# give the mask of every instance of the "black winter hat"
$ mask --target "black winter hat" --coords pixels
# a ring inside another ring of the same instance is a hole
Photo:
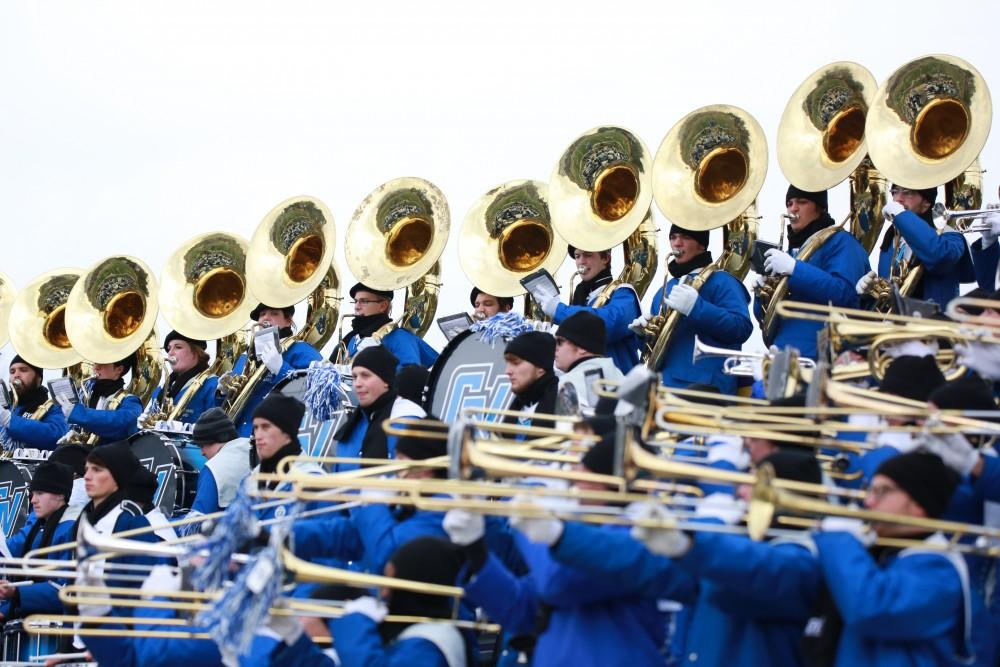
[[[464,561],[463,548],[450,542],[449,540],[433,536],[424,536],[408,541],[393,552],[388,561],[394,564],[396,578],[442,585],[454,585]]]
[[[123,375],[134,369],[136,364],[137,359],[135,353],[134,353],[118,361],[113,365],[119,365],[124,367]]]
[[[575,313],[564,320],[559,326],[555,334],[557,338],[561,337],[589,352],[601,356],[606,356],[606,326],[603,319],[589,311],[583,310]]]
[[[570,260],[575,259],[575,253],[577,249],[574,245],[569,245],[567,249],[567,253]],[[605,249],[607,250],[595,251],[590,252],[597,252],[598,254],[603,253],[610,253],[612,249]]]
[[[158,485],[158,481],[156,475],[140,464],[133,472],[126,487],[125,494],[126,498],[136,503],[145,511],[151,510]]]
[[[383,345],[374,345],[364,349],[355,356],[352,362],[352,368],[360,366],[367,369],[379,377],[390,387],[394,386],[396,371],[399,362],[397,357]]]
[[[295,306],[293,305],[280,308],[266,305],[266,304],[260,303],[250,312],[250,319],[257,321],[262,310],[267,309],[281,310],[285,316],[290,318],[294,316],[295,310]]]
[[[959,482],[958,475],[944,464],[941,458],[936,455],[925,452],[911,452],[893,457],[883,462],[876,471],[875,475],[884,475],[893,481],[919,505],[923,508],[929,518],[938,518],[943,514]]]
[[[676,224],[672,224],[668,235],[668,239],[673,234],[677,233],[691,238],[707,249],[710,238],[710,230],[697,231],[686,229]]]
[[[39,464],[34,473],[29,488],[31,492],[40,491],[61,495],[68,501],[72,493],[73,483],[73,470],[65,464],[48,460]]]
[[[818,462],[815,456],[795,450],[785,450],[775,452],[767,456],[758,463],[758,469],[765,464],[769,464],[774,468],[776,478],[816,484],[822,484],[822,473]]]
[[[929,395],[928,400],[940,409],[945,410],[951,410],[990,411],[997,410],[997,405],[990,385],[977,375],[968,375],[940,386]]]
[[[359,282],[354,285],[350,290],[350,297],[354,299],[358,291],[365,291],[376,295],[384,299],[391,301],[393,298],[393,291],[389,290],[378,290],[367,286]]]
[[[803,190],[795,186],[790,184],[786,193],[786,206],[789,201],[794,198],[806,199],[815,203],[817,207],[823,211],[828,210],[828,198],[827,191],[812,192]]]
[[[87,462],[99,465],[109,470],[119,490],[125,491],[135,469],[142,466],[132,451],[128,441],[121,440],[97,446],[90,453],[87,458]]]
[[[175,340],[180,340],[185,341],[194,347],[198,347],[203,350],[207,350],[207,342],[203,340],[194,339],[179,333],[175,330],[172,330],[165,338],[163,344],[163,350],[166,351],[170,343]],[[252,314],[252,319],[256,320],[257,316]],[[259,315],[259,310],[257,312]]]
[[[594,473],[608,475],[614,474],[615,438],[615,434],[613,431],[603,435],[600,441],[591,446],[581,459],[581,464],[588,470]]]
[[[396,444],[396,451],[411,459],[418,460],[423,460],[440,456],[444,456],[447,452],[447,444],[445,439],[433,439],[408,435],[403,435],[398,437]],[[440,422],[434,418],[424,417],[414,427],[422,431],[433,430],[440,430],[443,435],[447,435],[446,427],[439,427]]]
[[[9,366],[12,366],[16,363],[21,363],[27,365],[35,371],[39,376],[40,379],[44,373],[42,368],[31,363],[26,360],[20,355],[16,354],[11,360]]]
[[[514,338],[507,344],[504,353],[516,356],[548,372],[553,372],[555,349],[555,339],[551,334],[538,331],[528,331]]]
[[[48,461],[60,463],[68,466],[76,477],[83,477],[85,472],[85,464],[91,450],[83,445],[74,443],[58,445],[49,457]]]
[[[203,412],[193,426],[192,439],[195,444],[199,446],[228,442],[237,438],[238,434],[233,421],[223,409],[216,407]]]
[[[594,434],[602,437],[609,434],[613,435],[616,431],[617,421],[613,414],[597,414],[583,419],[582,424],[588,425]]]
[[[933,391],[946,383],[946,381],[933,356],[927,355],[922,357],[910,356],[901,356],[895,359],[889,364],[879,388],[880,392],[920,401],[927,401]]]
[[[279,393],[271,393],[259,404],[253,414],[254,419],[261,418],[269,421],[290,437],[292,443],[298,443],[298,431],[305,413],[305,405],[293,397]]]
[[[394,388],[397,395],[420,405],[423,399],[423,391],[428,380],[429,372],[426,367],[418,364],[413,364],[402,367],[396,374],[394,381]]]
[[[495,297],[501,309],[500,311],[513,309],[514,301],[513,297],[497,297],[494,295],[490,295]],[[470,303],[474,308],[476,299],[482,292],[478,287],[473,287],[470,296]]]

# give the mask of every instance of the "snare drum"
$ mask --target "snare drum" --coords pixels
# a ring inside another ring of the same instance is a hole
[[[30,466],[7,459],[0,459],[0,527],[7,538],[17,533],[24,525],[30,506],[29,498],[30,494],[28,486],[35,466]]]
[[[170,518],[191,508],[197,489],[198,472],[183,461],[176,443],[160,434],[148,431],[142,431],[129,438],[132,451],[142,464],[157,477],[158,484],[154,502],[165,516]]]
[[[9,662],[20,663],[31,662],[44,656],[48,656],[59,652],[59,645],[60,637],[56,635],[29,633],[24,630],[23,620],[9,620],[4,626],[2,637],[2,644],[3,660],[5,664]],[[60,622],[50,622],[43,624],[48,627],[63,627]],[[45,660],[38,660],[37,664],[42,665]]]

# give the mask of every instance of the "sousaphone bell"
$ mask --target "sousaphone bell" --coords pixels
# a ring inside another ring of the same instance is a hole
[[[12,301],[8,320],[10,340],[17,353],[30,363],[42,368],[56,369],[69,367],[82,361],[80,353],[74,349],[67,334],[66,306],[70,293],[84,271],[76,268],[60,268],[41,274],[28,283]]]

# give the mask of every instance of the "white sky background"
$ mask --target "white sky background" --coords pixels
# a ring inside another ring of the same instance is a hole
[[[638,133],[653,153],[674,122],[702,104],[725,103],[742,106],[759,120],[769,140],[770,164],[760,200],[763,239],[776,241],[786,182],[778,167],[773,139],[787,98],[812,70],[839,59],[864,64],[880,82],[905,61],[934,51],[960,56],[980,69],[1000,106],[1000,60],[995,49],[1000,3],[963,4],[961,23],[942,2],[840,2],[815,5],[795,1],[658,3],[600,2],[203,2],[164,2],[4,2],[0,7],[0,194],[4,250],[0,268],[20,287],[42,272],[60,266],[86,267],[112,253],[136,254],[158,272],[171,252],[190,236],[218,229],[250,236],[262,216],[282,199],[302,193],[319,197],[331,208],[338,225],[336,260],[344,286],[352,284],[342,252],[347,223],[357,204],[376,186],[398,176],[421,176],[440,186],[450,202],[453,232],[445,253],[442,296],[437,316],[467,310],[470,285],[457,263],[457,231],[474,199],[501,182],[522,177],[547,181],[558,156],[574,137],[597,124],[618,124]],[[995,201],[1000,172],[1000,143],[996,128],[982,155],[987,202]],[[846,185],[831,194],[831,212],[837,221],[847,212]],[[669,225],[655,208],[663,249]],[[427,340],[440,349],[443,339],[435,325]],[[662,269],[643,302],[645,309],[662,276]],[[718,252],[720,232],[713,232],[712,250]],[[747,349],[761,345],[757,333]]]

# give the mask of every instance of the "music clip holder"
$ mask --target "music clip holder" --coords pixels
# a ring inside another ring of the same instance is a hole
[[[765,254],[772,249],[779,249],[779,244],[760,240],[755,240],[752,245],[750,257],[750,264],[753,271],[759,274],[764,274]]]
[[[0,407],[10,410],[13,403],[13,397],[9,388],[5,382],[0,381]]]
[[[896,284],[892,284],[892,308],[891,312],[896,314],[913,317],[932,318],[940,313],[940,308],[937,303],[904,296],[900,291]]]
[[[520,279],[519,282],[536,301],[540,301],[543,298],[555,296],[559,297],[559,288],[551,274],[546,269],[542,269]]]
[[[51,398],[58,403],[65,401],[75,405],[81,402],[81,398],[79,389],[73,379],[69,377],[59,377],[47,382]]]
[[[260,359],[260,351],[266,346],[272,346],[275,350],[280,351],[280,335],[278,327],[274,326],[269,326],[258,330],[254,335],[254,354]]]
[[[473,323],[472,318],[466,313],[460,313],[447,316],[437,319],[437,324],[446,338],[449,342],[463,332],[469,329]]]

